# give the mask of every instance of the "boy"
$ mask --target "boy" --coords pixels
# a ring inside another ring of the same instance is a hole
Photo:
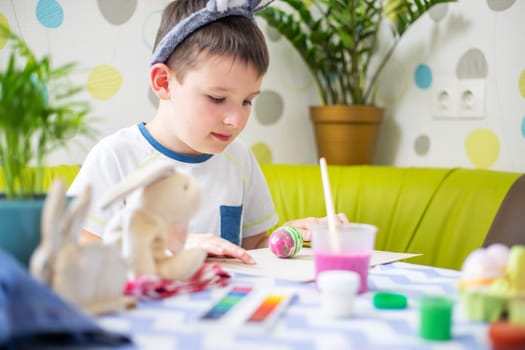
[[[94,204],[109,189],[136,169],[157,161],[170,161],[195,178],[201,187],[201,207],[191,220],[187,245],[199,245],[211,255],[236,257],[245,263],[254,263],[253,258],[245,250],[267,246],[267,232],[278,220],[264,177],[251,151],[237,137],[246,125],[254,98],[259,94],[262,79],[268,68],[269,56],[264,37],[253,19],[253,12],[267,5],[270,1],[239,1],[175,0],[165,8],[157,35],[150,70],[150,85],[160,102],[156,114],[152,121],[123,129],[103,139],[91,150],[69,190],[70,195],[78,194],[87,184],[92,186]],[[92,210],[82,233],[83,241],[102,237],[104,226],[112,215],[124,206],[124,202],[105,211]],[[313,217],[291,223],[302,230],[306,240],[310,238],[307,225],[318,220]]]

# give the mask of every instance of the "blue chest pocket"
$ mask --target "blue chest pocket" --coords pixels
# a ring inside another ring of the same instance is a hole
[[[221,231],[221,237],[237,245],[240,245],[241,225],[242,206],[226,206],[224,205],[220,207]]]

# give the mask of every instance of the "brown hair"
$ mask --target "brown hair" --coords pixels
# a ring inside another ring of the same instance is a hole
[[[229,55],[248,64],[253,64],[260,76],[266,73],[269,63],[269,57],[268,50],[264,36],[253,19],[242,16],[228,16],[203,26],[195,31],[180,44],[176,48],[167,61],[167,65],[174,71],[178,80],[182,81],[187,71],[195,67],[204,54],[211,55]],[[208,0],[174,0],[164,9],[154,45],[154,51],[161,39],[176,25],[186,17],[206,6]]]

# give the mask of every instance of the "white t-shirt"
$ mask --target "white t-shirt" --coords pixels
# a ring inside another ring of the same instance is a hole
[[[92,201],[89,214],[83,228],[88,231],[98,235],[103,235],[105,225],[113,215],[124,207],[125,201],[115,204],[106,210],[100,210],[97,204],[108,190],[138,168],[153,162],[168,160],[176,164],[177,168],[195,178],[201,188],[201,206],[192,218],[189,225],[189,233],[214,233],[240,246],[242,237],[249,237],[268,230],[277,223],[278,219],[264,176],[255,158],[249,148],[238,139],[233,141],[222,153],[213,155],[189,156],[174,152],[164,147],[151,136],[143,124],[138,124],[120,130],[106,137],[94,146],[87,156],[78,174],[68,191],[69,196],[77,195],[89,184],[92,188]]]

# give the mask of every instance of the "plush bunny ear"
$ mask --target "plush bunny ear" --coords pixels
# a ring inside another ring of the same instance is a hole
[[[259,11],[263,9],[272,3],[275,0],[247,0],[250,4],[250,8],[251,8],[253,12]]]
[[[111,205],[116,201],[122,199],[130,193],[140,188],[144,188],[160,179],[164,178],[173,174],[176,170],[175,166],[169,163],[155,163],[157,164],[150,165],[144,168],[139,169],[125,178],[118,184],[100,201],[99,206],[104,209]]]
[[[82,193],[73,200],[66,210],[66,213],[64,217],[63,227],[64,233],[69,239],[70,243],[78,244],[78,237],[81,231],[81,227],[86,216],[88,212],[89,207],[91,200],[92,188],[89,186],[87,186]]]

